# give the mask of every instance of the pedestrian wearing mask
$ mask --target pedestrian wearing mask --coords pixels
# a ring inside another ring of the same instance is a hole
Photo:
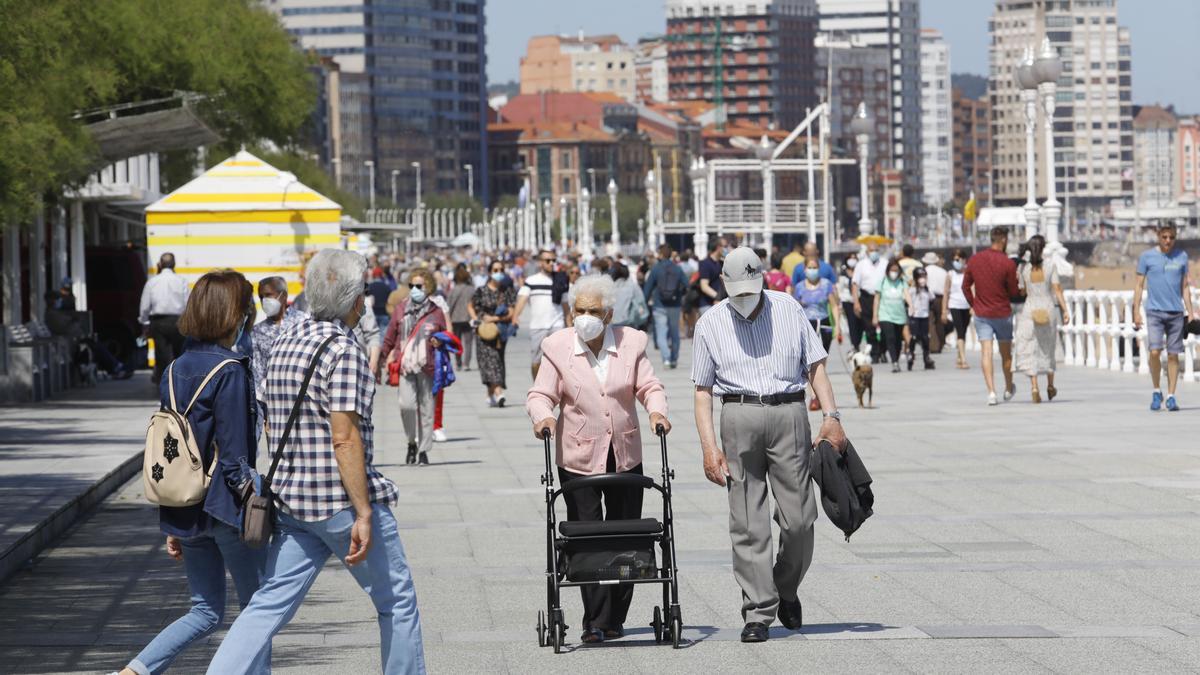
[[[908,321],[907,307],[910,303],[909,288],[903,277],[902,268],[897,260],[887,262],[886,273],[877,288],[875,305],[872,319],[873,325],[879,326],[892,366],[892,372],[900,372],[901,368],[899,360],[903,344],[904,329]]]
[[[507,340],[506,331],[518,296],[505,273],[502,261],[496,260],[489,265],[489,277],[487,283],[477,288],[467,309],[476,328],[479,339],[477,357],[482,382],[487,390],[489,406],[502,407],[506,406],[506,385],[505,352]]]
[[[857,254],[850,254],[841,266],[839,270],[837,285],[838,300],[845,320],[850,341],[850,355],[856,353],[863,337],[863,330],[861,318],[854,311],[853,274],[858,261]]]
[[[245,608],[264,580],[267,551],[251,549],[240,540],[240,509],[237,491],[244,464],[254,468],[256,454],[252,386],[249,360],[231,350],[245,331],[246,307],[254,302],[248,283],[240,273],[226,269],[204,274],[192,289],[177,326],[188,342],[186,350],[169,365],[160,385],[160,403],[163,409],[173,409],[186,416],[205,470],[213,477],[203,501],[188,507],[159,507],[160,530],[166,535],[166,554],[184,565],[192,600],[190,611],[164,629],[121,671],[121,675],[145,675],[164,672],[186,647],[214,633],[222,625],[226,606],[226,571],[232,578],[240,606]],[[271,657],[270,642],[260,644],[238,664],[241,673],[269,673]]]
[[[475,291],[472,278],[466,266],[460,263],[455,269],[453,277],[454,283],[447,299],[453,333],[459,338],[463,346],[462,352],[456,355],[457,365],[460,369],[467,370],[471,368],[472,347],[475,341],[475,336],[470,324],[470,315],[466,309]]]
[[[927,276],[927,284],[932,296],[932,302],[930,310],[930,336],[929,343],[931,353],[940,353],[945,343],[945,324],[941,319],[946,302],[945,287],[947,276],[947,271],[941,264],[941,259],[938,254],[931,251],[925,254],[921,260]]]
[[[262,383],[266,373],[267,364],[272,352],[272,346],[279,335],[300,320],[301,313],[287,306],[288,295],[287,282],[283,277],[275,276],[262,279],[258,285],[258,294],[262,310],[266,318],[252,328],[252,339],[253,349],[252,368],[256,390]]]
[[[387,355],[387,363],[399,362],[399,409],[407,440],[406,464],[428,465],[428,452],[433,448],[434,412],[433,380],[435,360],[434,351],[441,343],[432,335],[447,330],[447,321],[443,310],[432,301],[429,289],[435,288],[435,277],[431,271],[423,268],[412,273],[409,278],[409,298],[396,309],[383,342],[383,350]]]
[[[946,301],[941,314],[941,320],[944,325],[952,320],[956,338],[957,361],[956,368],[965,370],[969,368],[966,358],[966,335],[971,319],[971,309],[963,290],[963,285],[967,257],[963,250],[959,249],[953,253],[952,266],[947,275],[944,294]]]
[[[860,255],[852,277],[852,292],[854,299],[854,313],[860,319],[865,336],[872,349],[872,356],[877,364],[883,361],[883,344],[878,338],[877,324],[873,323],[878,289],[886,274],[888,259],[879,252],[877,244],[867,243],[865,258]]]
[[[797,589],[812,561],[816,502],[811,485],[809,459],[812,446],[804,392],[810,381],[825,416],[817,438],[829,440],[840,452],[846,445],[832,386],[826,371],[827,354],[799,304],[786,294],[763,290],[763,270],[759,259],[750,248],[741,247],[725,258],[722,276],[730,297],[716,305],[697,323],[692,377],[695,384],[695,413],[706,477],[716,485],[727,486],[734,575],[742,590],[743,642],[762,642],[768,639],[768,626],[778,617],[786,628],[798,630],[804,621]],[[781,528],[777,555],[772,544],[772,511],[768,499],[768,481],[775,501],[775,519]],[[712,407],[714,393],[722,398],[720,446],[714,429]]]
[[[636,404],[640,402],[649,414],[650,427],[670,430],[665,391],[646,354],[648,336],[639,329],[611,325],[617,298],[615,285],[608,277],[596,275],[582,278],[576,286],[573,327],[558,332],[544,340],[541,369],[525,404],[538,440],[546,430],[552,431],[557,443],[556,464],[561,485],[587,476],[608,473],[642,474],[642,446]],[[584,611],[582,643],[592,643],[621,637],[634,588],[633,584],[582,587]],[[612,487],[564,492],[569,521],[640,519],[644,491],[641,487]],[[561,410],[557,420],[554,416],[555,406]]]
[[[820,337],[823,348],[828,352],[832,342],[834,328],[838,323],[838,302],[834,299],[835,287],[828,279],[822,277],[818,258],[810,258],[806,260],[803,268],[799,268],[803,274],[803,279],[795,289],[794,294],[801,305],[806,316]]]
[[[918,267],[913,270],[913,286],[908,290],[909,296],[909,319],[908,323],[910,336],[907,347],[907,367],[910,372],[913,368],[915,357],[915,349],[918,344],[922,347],[923,361],[925,370],[934,369],[934,363],[930,355],[930,320],[933,304],[933,294],[928,285],[928,275],[925,269]]]

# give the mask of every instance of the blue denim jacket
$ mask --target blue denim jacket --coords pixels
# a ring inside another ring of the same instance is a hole
[[[188,340],[185,352],[172,363],[176,402],[181,413],[209,371],[224,359],[236,359],[239,363],[224,366],[211,380],[187,415],[206,469],[212,470],[212,481],[204,502],[188,507],[160,507],[160,527],[165,534],[183,537],[193,537],[209,531],[213,518],[240,529],[240,505],[235,494],[242,459],[253,468],[256,452],[254,400],[248,358],[217,344]],[[164,373],[160,385],[160,402],[165,409],[170,407],[169,379]],[[219,448],[218,467],[211,467],[215,448]]]

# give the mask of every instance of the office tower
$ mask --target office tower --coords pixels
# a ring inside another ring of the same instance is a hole
[[[1026,47],[1039,47],[1046,37],[1062,59],[1063,68],[1057,86],[1053,131],[1058,198],[1063,202],[1069,195],[1074,209],[1106,209],[1114,199],[1133,198],[1133,120],[1131,98],[1131,57],[1129,31],[1117,24],[1117,0],[997,0],[988,28],[991,37],[989,91],[992,114],[993,159],[997,200],[1012,205],[1024,204],[1026,189],[1025,113],[1020,90],[1013,75]],[[1040,198],[1046,196],[1044,114],[1039,100],[1037,119],[1037,170],[1036,191]]]
[[[816,0],[667,0],[669,96],[672,101],[702,100],[715,103],[722,99],[727,122],[768,126],[790,130],[804,119],[806,107],[814,105],[814,33],[816,26]],[[719,67],[716,58],[719,45],[721,56]],[[719,77],[723,85],[718,91],[716,84]]]
[[[333,59],[340,68],[341,87],[352,86],[351,99],[365,96],[366,114],[348,114],[343,106],[339,173],[345,187],[367,196],[369,173],[363,163],[373,160],[376,195],[389,196],[393,170],[398,172],[398,202],[411,205],[415,199],[416,163],[420,168],[424,196],[437,192],[467,191],[465,165],[474,166],[475,194],[487,202],[485,0],[375,0],[366,3],[349,0],[265,0],[265,5],[279,15],[285,28],[306,48]],[[360,137],[359,152],[350,152],[350,138]]]
[[[923,201],[928,208],[940,208],[953,197],[953,129],[951,91],[950,50],[939,30],[923,29],[921,33],[922,173],[924,184]]]
[[[889,58],[889,80],[885,88],[890,94],[890,109],[888,119],[891,126],[891,141],[886,148],[879,148],[879,155],[885,166],[903,171],[904,204],[910,207],[920,202],[923,194],[921,134],[921,92],[920,17],[918,0],[818,0],[819,32],[839,37],[851,36],[865,46],[886,48]]]

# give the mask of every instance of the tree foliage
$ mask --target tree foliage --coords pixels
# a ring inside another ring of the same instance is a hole
[[[83,178],[97,163],[95,148],[76,115],[81,111],[117,104],[159,99],[181,91],[206,95],[200,115],[231,145],[267,138],[282,146],[293,140],[311,112],[316,95],[307,56],[295,48],[275,16],[254,0],[106,0],[99,2],[68,0],[0,0],[0,93],[0,224],[27,217],[41,195]]]

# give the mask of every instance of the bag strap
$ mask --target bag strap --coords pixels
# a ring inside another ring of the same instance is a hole
[[[205,377],[202,381],[182,415],[186,417],[197,400],[205,388],[222,367],[228,364],[239,362],[234,359],[225,359],[215,366]],[[171,390],[171,397],[172,409],[176,408],[173,386],[172,383]]]
[[[288,441],[293,428],[297,421],[302,403],[306,395],[307,389],[321,357],[329,345],[337,338],[338,334],[329,336],[319,347],[312,359],[306,372],[300,389],[289,415],[268,473],[263,484],[264,493],[269,487]]]

